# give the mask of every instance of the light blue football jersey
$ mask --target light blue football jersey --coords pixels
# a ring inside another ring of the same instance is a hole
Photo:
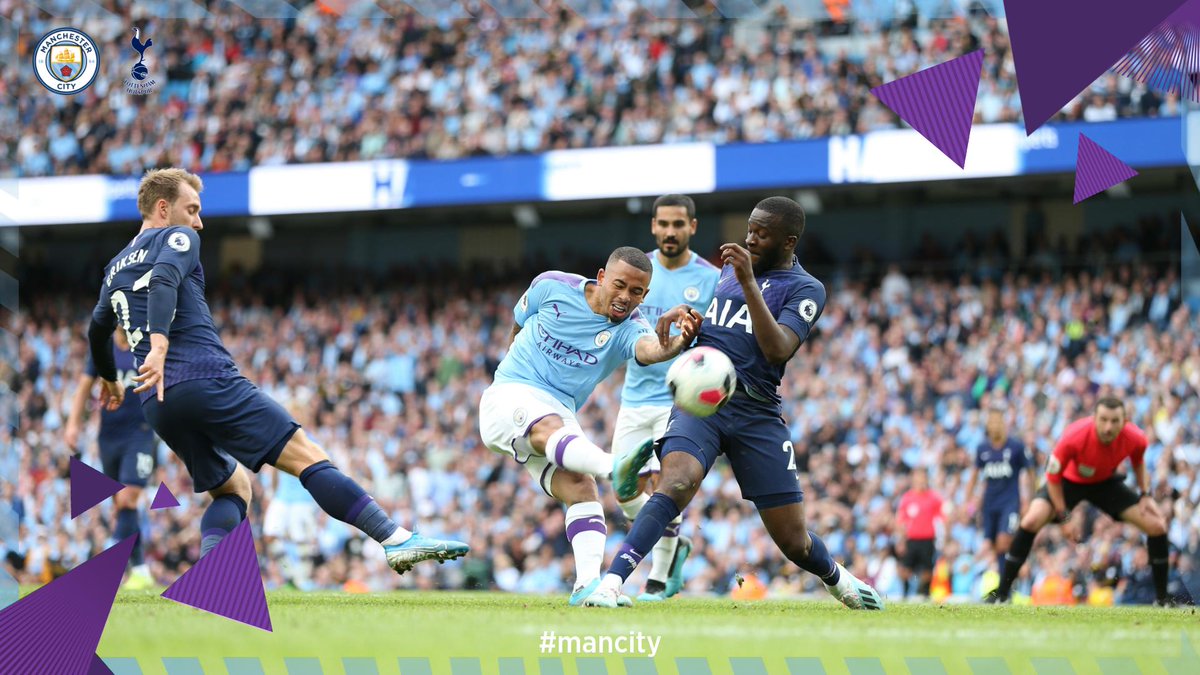
[[[586,301],[585,286],[596,281],[579,275],[550,271],[536,277],[514,307],[514,320],[522,328],[494,376],[494,383],[520,383],[530,385],[549,393],[574,412],[582,407],[598,383],[610,375],[622,363],[635,357],[635,343],[645,336],[655,336],[653,331],[637,309],[624,321],[616,323],[594,312]]]
[[[661,315],[675,306],[687,303],[703,314],[714,294],[722,270],[691,251],[691,261],[678,269],[668,270],[660,264],[656,250],[646,253],[653,264],[653,270],[649,293],[639,309],[646,320],[652,325],[656,323]],[[622,406],[638,407],[647,406],[671,406],[672,398],[665,382],[666,375],[672,361],[642,367],[635,362],[630,360],[622,393]],[[679,329],[672,325],[672,335],[678,335]]]

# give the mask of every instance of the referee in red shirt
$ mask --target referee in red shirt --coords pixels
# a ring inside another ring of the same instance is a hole
[[[998,588],[988,596],[987,602],[1003,602],[1008,600],[1012,585],[1025,561],[1039,531],[1051,522],[1062,524],[1069,520],[1072,509],[1081,501],[1088,501],[1114,519],[1133,524],[1147,536],[1147,545],[1157,598],[1156,605],[1172,605],[1167,592],[1169,556],[1165,520],[1149,493],[1149,478],[1142,459],[1148,442],[1142,430],[1127,420],[1123,401],[1114,397],[1105,397],[1098,400],[1093,416],[1081,419],[1068,426],[1048,461],[1045,482],[1022,517],[1019,529],[1006,556],[1004,569]],[[1135,492],[1124,483],[1124,476],[1113,474],[1128,457],[1140,492]]]
[[[928,599],[937,550],[937,523],[943,520],[943,500],[937,492],[929,488],[927,469],[918,465],[910,471],[911,488],[903,494],[898,506],[895,521],[899,531],[896,543],[896,552],[899,558],[899,574],[902,585],[902,596],[908,598],[911,578],[915,573],[918,578],[918,595]]]

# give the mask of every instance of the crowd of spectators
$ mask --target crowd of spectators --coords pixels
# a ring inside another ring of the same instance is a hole
[[[912,466],[922,468],[947,505],[938,552],[943,596],[976,599],[996,564],[977,523],[977,500],[963,492],[976,445],[984,438],[982,406],[999,398],[1009,403],[1012,433],[1026,443],[1040,468],[1065,425],[1089,412],[1097,396],[1118,393],[1151,442],[1146,456],[1159,506],[1168,515],[1176,582],[1195,584],[1200,540],[1200,323],[1172,266],[1156,263],[1135,248],[1128,261],[1052,272],[1008,263],[990,270],[977,258],[965,258],[974,274],[925,275],[891,267],[869,277],[829,275],[829,303],[812,337],[789,364],[782,391],[811,526],[848,568],[893,598],[900,596],[893,518]],[[469,558],[397,577],[357,531],[318,512],[305,492],[268,468],[257,477],[250,511],[268,587],[295,586],[306,589],[480,588],[507,591],[566,593],[574,573],[561,507],[540,493],[517,464],[481,446],[476,405],[506,347],[513,306],[533,273],[412,270],[380,281],[285,279],[280,274],[226,275],[211,280],[209,300],[224,339],[245,375],[294,411],[339,467],[359,480],[400,524],[471,542]],[[114,515],[106,505],[70,519],[67,464],[74,451],[62,441],[67,407],[87,349],[82,337],[92,293],[32,292],[12,329],[0,384],[16,402],[17,427],[0,426],[0,549],[7,548],[6,563],[24,582],[46,581],[110,546]],[[782,559],[723,461],[717,464],[686,513],[683,530],[696,544],[684,571],[687,593],[794,595],[820,590],[813,579]],[[1102,603],[1152,600],[1142,538],[1133,530],[1088,509],[1080,546],[1054,528],[1041,537],[1016,589],[1027,596],[1053,579],[1069,588],[1065,600]],[[197,558],[198,521],[209,497],[194,494],[182,465],[161,444],[147,504],[161,479],[180,499],[181,508],[150,512],[145,536],[148,562],[158,583],[169,584]],[[622,374],[600,386],[580,414],[585,431],[607,445],[618,408]],[[264,517],[274,498],[308,506],[314,520],[299,536],[262,538]],[[628,529],[607,485],[602,486],[613,553]],[[85,460],[97,466],[95,414],[80,447]]]
[[[13,102],[0,108],[0,162],[24,177],[92,173],[135,175],[150,167],[173,165],[196,171],[248,170],[251,166],[389,158],[449,158],[533,153],[556,149],[687,142],[765,142],[857,133],[900,126],[898,119],[869,93],[871,88],[980,48],[986,53],[976,108],[977,123],[1016,122],[1021,114],[1006,24],[979,11],[948,18],[866,20],[867,15],[835,25],[788,13],[785,2],[757,19],[727,20],[701,2],[699,19],[654,19],[646,4],[627,0],[538,0],[538,19],[504,19],[491,5],[473,0],[457,3],[378,1],[381,19],[331,11],[357,3],[293,1],[301,10],[293,20],[258,19],[232,3],[208,3],[208,16],[176,19],[157,2],[38,3],[60,12],[38,11],[22,0],[0,0],[0,13],[13,23],[0,25],[0,53],[18,55],[0,64],[0,96]],[[44,32],[61,25],[64,15],[99,43],[102,72],[93,85],[76,96],[58,96],[42,88],[29,65],[33,44]],[[1176,95],[1160,96],[1132,80],[1107,73],[1063,108],[1054,119],[1104,120],[1180,114]],[[138,57],[130,46],[133,26],[154,43],[145,56],[157,92],[147,96],[126,94],[124,83]],[[453,19],[430,8],[461,7],[473,17]]]

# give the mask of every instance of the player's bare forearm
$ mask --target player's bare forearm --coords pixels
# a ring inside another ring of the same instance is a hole
[[[78,383],[73,398],[67,421],[67,428],[78,428],[82,424],[83,416],[88,398],[90,398],[95,379],[89,375],[83,374],[79,377]]]
[[[510,336],[507,348],[510,349],[516,337],[521,330],[521,325],[514,324],[510,333]]]
[[[682,334],[672,337],[665,346],[660,343],[658,337],[644,337],[635,344],[635,355],[638,362],[644,365],[651,365],[669,360],[675,357],[690,343],[693,336],[686,337]]]
[[[785,363],[794,354],[799,345],[799,337],[791,330],[780,325],[770,311],[755,280],[751,278],[742,286],[750,316],[755,339],[766,358],[773,364]]]

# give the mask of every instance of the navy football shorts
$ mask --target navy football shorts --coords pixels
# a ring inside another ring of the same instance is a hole
[[[242,376],[218,379],[200,379],[181,382],[168,388],[161,403],[153,396],[143,403],[144,416],[161,438],[184,463],[194,483],[194,491],[198,493],[215,489],[228,480],[235,470],[235,460],[256,472],[265,464],[275,464],[288,440],[301,427],[283,407]]]
[[[798,480],[793,446],[789,430],[780,414],[779,407],[752,399],[739,390],[731,400],[715,414],[706,418],[696,418],[676,408],[672,410],[666,432],[660,442],[660,453],[663,457],[672,452],[686,452],[702,463],[706,476],[720,454],[726,455],[745,499],[753,502],[759,510],[801,502],[803,494]]]
[[[998,534],[1014,534],[1019,524],[1019,502],[1007,501],[993,505],[985,503],[982,510],[983,527],[985,539],[994,543]]]
[[[144,432],[130,433],[118,435],[101,435],[98,440],[101,462],[104,474],[128,486],[145,487],[154,469],[155,464],[154,437],[148,426],[143,424]]]

